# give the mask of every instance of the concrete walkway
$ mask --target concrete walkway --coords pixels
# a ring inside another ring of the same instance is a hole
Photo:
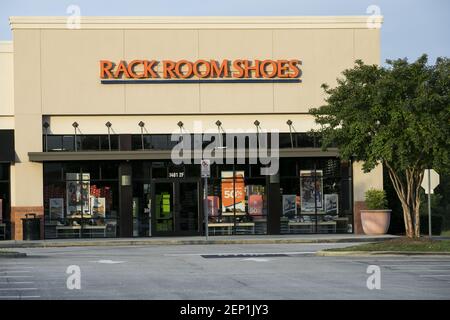
[[[264,235],[242,236],[210,236],[207,241],[204,236],[186,237],[160,237],[138,238],[125,238],[69,239],[37,240],[33,241],[18,241],[14,240],[0,241],[0,248],[21,248],[66,247],[91,246],[122,246],[145,245],[190,245],[197,244],[201,245],[208,244],[274,244],[279,243],[283,244],[290,243],[318,243],[361,242],[373,242],[396,238],[396,236],[389,235],[375,236],[344,234],[316,234],[312,235]]]

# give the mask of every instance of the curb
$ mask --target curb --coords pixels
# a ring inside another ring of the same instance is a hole
[[[26,257],[27,255],[26,253],[22,253],[9,251],[0,251],[0,259],[3,258],[17,258]]]
[[[371,238],[353,238],[331,239],[225,239],[209,240],[207,241],[203,239],[193,240],[185,240],[181,239],[177,240],[141,240],[119,241],[112,240],[108,241],[86,241],[82,242],[78,241],[56,242],[50,241],[52,240],[46,241],[33,242],[21,241],[10,243],[0,243],[0,248],[39,248],[62,247],[81,247],[104,246],[131,246],[154,245],[205,245],[228,244],[296,244],[319,243],[353,243],[372,242],[385,241],[387,238]]]
[[[400,251],[326,251],[323,250],[316,252],[316,256],[334,257],[345,256],[450,256],[450,252],[422,252]]]

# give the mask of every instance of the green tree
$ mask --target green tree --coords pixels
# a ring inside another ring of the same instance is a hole
[[[353,68],[345,70],[342,78],[337,79],[337,86],[331,89],[327,84],[321,85],[327,95],[326,104],[318,108],[309,109],[321,129],[317,130],[323,136],[322,145],[323,149],[335,144],[339,148],[342,158],[363,161],[363,171],[368,172],[381,163],[388,169],[389,175],[402,206],[406,235],[411,238],[420,236],[420,188],[425,168],[433,167],[439,172],[448,172],[450,165],[450,59],[439,57],[434,65],[428,65],[427,55],[423,55],[413,63],[408,63],[407,59],[387,60],[387,66],[365,65],[361,60],[357,60]]]

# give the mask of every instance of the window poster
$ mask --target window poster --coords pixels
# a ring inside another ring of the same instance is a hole
[[[310,212],[315,212],[315,207],[317,204],[317,210],[322,212],[323,208],[323,170],[316,170],[316,175],[314,178],[314,170],[309,170],[305,171],[301,170],[300,173],[300,193],[301,211]]]
[[[236,171],[234,177],[234,184],[233,181],[233,171],[222,171],[221,174],[222,180],[221,184],[222,194],[222,214],[234,214],[234,208],[236,214],[245,214],[245,192],[244,171]]]
[[[208,215],[212,217],[220,215],[219,214],[219,197],[217,196],[209,196],[207,197],[208,201]]]
[[[49,198],[49,208],[50,220],[56,220],[64,218],[64,199],[62,198]]]
[[[103,197],[93,197],[93,195],[90,199],[91,201],[90,205],[92,214],[94,218],[105,218],[106,208],[105,210],[106,203],[106,199]],[[133,209],[133,213],[134,215],[134,211]]]
[[[338,194],[325,194],[324,199],[325,205],[325,209],[326,213],[334,214],[338,214]]]
[[[82,215],[80,214],[86,215],[90,214],[90,174],[88,173],[81,174],[77,173],[66,173],[67,212],[67,216]]]
[[[296,216],[297,210],[297,197],[294,193],[293,195],[283,195],[282,198],[282,203],[283,205],[282,209],[283,215],[284,217],[293,218]]]
[[[248,204],[249,214],[255,217],[256,218],[262,218],[263,214],[263,196],[260,194],[253,194],[249,196]]]
[[[264,208],[264,197],[265,189],[263,185],[246,185],[246,193],[248,197],[248,211],[249,215],[253,216],[253,219],[257,220],[258,219],[264,219],[263,215],[265,215]]]

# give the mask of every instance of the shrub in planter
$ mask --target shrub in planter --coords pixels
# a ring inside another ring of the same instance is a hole
[[[367,209],[370,210],[380,210],[387,209],[387,201],[386,194],[384,190],[371,189],[365,192],[365,200]]]
[[[389,227],[391,210],[387,209],[387,201],[385,192],[383,190],[371,189],[365,192],[365,201],[367,209],[365,210],[361,210],[361,220],[363,229],[365,234],[372,235],[377,235],[386,233]]]

